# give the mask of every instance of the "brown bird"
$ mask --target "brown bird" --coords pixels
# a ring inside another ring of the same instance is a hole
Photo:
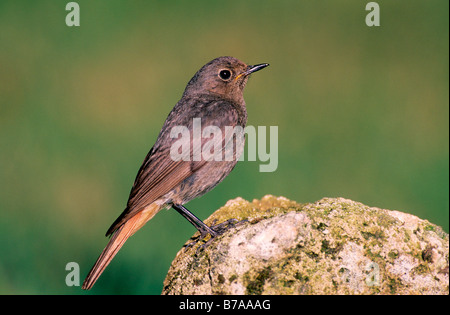
[[[226,127],[246,127],[247,115],[243,92],[250,74],[266,67],[269,64],[247,65],[234,57],[219,57],[204,65],[189,82],[181,98],[169,114],[160,132],[156,142],[145,158],[138,172],[125,209],[107,231],[106,236],[112,235],[108,243],[84,281],[82,289],[89,290],[126,241],[131,236],[163,208],[174,208],[199,230],[202,236],[209,234],[213,238],[222,233],[224,229],[220,225],[209,227],[185,208],[183,204],[210,191],[228,175],[236,164],[245,141],[238,141],[237,136],[227,137]],[[203,151],[208,141],[212,141],[219,152],[214,152],[214,158],[206,158]],[[220,131],[218,140],[213,137],[204,137],[204,129],[208,126],[213,126]],[[189,130],[189,137],[181,141],[179,137],[174,136],[176,130]],[[236,147],[231,160],[223,157],[230,146],[230,140]],[[202,133],[194,132],[196,120],[200,122]],[[179,153],[185,144],[189,147],[189,152]]]

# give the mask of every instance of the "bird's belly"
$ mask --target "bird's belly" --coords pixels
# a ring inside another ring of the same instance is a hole
[[[236,165],[237,161],[210,161],[200,169],[184,180],[167,194],[171,197],[173,203],[182,204],[186,203],[195,198],[203,195],[211,190],[223,180],[231,171]]]

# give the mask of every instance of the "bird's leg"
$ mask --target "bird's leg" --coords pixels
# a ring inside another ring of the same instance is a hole
[[[177,204],[172,204],[172,207],[190,222],[200,233],[199,238],[194,241],[186,246],[187,247],[193,246],[195,244],[199,241],[202,240],[209,234],[211,235],[211,239],[206,242],[202,247],[208,246],[213,239],[218,236],[222,234],[230,228],[235,227],[235,224],[238,223],[236,219],[230,219],[224,222],[210,227],[203,222],[187,209],[183,205]]]
[[[191,223],[200,233],[202,238],[206,237],[208,233],[212,236],[210,237],[215,237],[219,235],[218,233],[204,223],[192,213],[182,205],[176,204],[172,204],[172,207]]]

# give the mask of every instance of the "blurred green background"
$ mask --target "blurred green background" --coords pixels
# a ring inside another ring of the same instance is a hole
[[[107,242],[103,233],[123,210],[138,168],[154,141],[168,113],[180,97],[187,82],[202,65],[218,56],[232,55],[250,64],[268,62],[272,66],[252,77],[245,91],[250,126],[279,126],[279,166],[274,173],[259,173],[259,162],[241,161],[230,176],[212,192],[187,204],[203,220],[228,200],[240,196],[250,201],[268,194],[281,195],[299,202],[312,202],[324,197],[345,197],[373,206],[408,212],[449,229],[449,2],[444,0],[398,1],[378,1],[381,9],[381,27],[367,27],[365,21],[367,1],[132,1],[80,0],[81,27],[66,27],[66,1],[2,1],[0,9],[0,294],[85,294],[80,288],[65,286],[66,264],[72,261],[80,264],[82,280]],[[126,244],[89,293],[138,293],[159,294],[170,263],[181,246],[196,230],[174,210],[161,212]]]

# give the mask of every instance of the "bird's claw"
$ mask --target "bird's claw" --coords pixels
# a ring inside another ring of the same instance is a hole
[[[239,221],[236,219],[230,219],[219,224],[215,225],[216,220],[215,219],[210,227],[213,233],[209,231],[203,229],[199,231],[201,235],[191,238],[193,241],[185,245],[186,250],[192,247],[198,243],[198,242],[203,241],[204,243],[198,247],[196,251],[196,256],[200,252],[207,248],[217,236],[219,236],[223,234],[230,229],[234,228],[248,221],[246,220]],[[211,236],[206,242],[205,239],[208,235],[209,234]]]

